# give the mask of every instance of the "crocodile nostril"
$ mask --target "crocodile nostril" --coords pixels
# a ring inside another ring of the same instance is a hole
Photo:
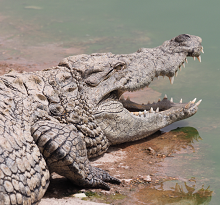
[[[178,36],[175,38],[176,43],[177,42],[180,43],[185,41],[191,38],[190,37],[190,36],[186,34],[182,34]]]

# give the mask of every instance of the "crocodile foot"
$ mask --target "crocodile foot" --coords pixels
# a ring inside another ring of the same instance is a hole
[[[106,190],[110,190],[110,188],[106,182],[118,184],[122,183],[121,182],[120,180],[111,176],[105,171],[99,168],[93,167],[91,167],[90,172],[87,177],[86,177],[84,186],[89,187],[97,188],[101,188]]]

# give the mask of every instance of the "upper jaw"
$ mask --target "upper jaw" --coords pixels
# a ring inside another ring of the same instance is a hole
[[[149,103],[145,105],[143,104],[139,104],[132,102],[129,98],[125,100],[122,95],[124,91],[120,91],[118,90],[114,93],[117,93],[116,98],[114,98],[114,101],[117,97],[119,99],[120,97],[120,101],[127,110],[131,111],[131,114],[133,114],[137,116],[146,116],[146,113],[155,113],[164,112],[169,110],[170,114],[172,109],[174,113],[178,108],[182,108],[187,109],[194,104],[197,108],[198,107],[202,100],[199,100],[196,104],[196,98],[193,100],[187,103],[182,103],[182,98],[179,103],[174,103],[172,97],[171,100],[168,100],[166,94],[162,101],[159,99],[157,103]],[[162,77],[167,76],[169,79],[171,84],[175,83],[174,82],[174,76],[178,76],[178,67],[181,72],[181,67],[185,67],[185,63],[189,63],[188,62],[186,57],[189,56],[193,57],[195,61],[195,57],[197,54],[197,58],[201,63],[201,58],[200,53],[204,53],[202,45],[198,50],[200,51],[196,52],[195,52],[189,55],[187,55],[183,56],[182,60],[174,71],[175,72],[159,72],[161,73],[155,72],[155,74],[154,79],[155,77],[164,76]],[[149,81],[149,83],[147,86],[151,83]]]
[[[187,55],[187,56],[192,57],[199,57],[201,53],[204,53],[203,48],[204,47],[200,45],[198,48],[194,49],[193,50],[188,52]]]
[[[201,55],[199,54],[204,53],[203,48],[203,47],[202,45],[199,52],[189,53],[191,54],[189,54],[184,58],[183,59],[175,69],[171,70],[170,69],[167,73],[166,71],[162,72],[156,72],[155,77],[163,76],[163,77],[167,76],[169,79],[171,84],[175,83],[174,82],[174,77],[177,77],[178,73],[178,71],[181,71],[182,67],[185,68],[186,64],[187,62],[188,64],[188,61],[186,57],[193,57],[194,61],[197,58],[200,63],[201,61]]]
[[[201,44],[202,40],[200,37],[186,34],[182,34],[178,36],[163,44],[160,49],[172,55],[177,55],[176,61],[176,65],[174,66],[170,66],[170,68],[159,70],[161,69],[156,69],[155,73],[155,77],[162,76],[167,76],[169,79],[171,84],[173,84],[174,80],[174,76],[178,76],[178,67],[181,72],[181,67],[185,67],[185,63],[188,63],[187,57],[191,57],[196,58],[201,62],[201,53],[204,53],[203,48]],[[170,45],[170,49],[165,49],[163,48],[169,47]],[[185,40],[186,41],[181,41],[181,39]],[[173,48],[174,45],[174,50]]]
[[[185,53],[187,57],[199,57],[201,53],[205,53],[203,51],[203,46],[201,45],[202,41],[202,39],[200,37],[192,35],[186,34],[182,34],[178,36],[172,39],[171,39],[170,43],[172,48],[172,45],[175,45],[175,49],[172,51],[177,52],[181,51],[180,50]]]
[[[167,76],[172,84],[174,83],[174,76],[178,76],[178,69],[181,70],[181,67],[185,67],[185,63],[188,62],[186,57],[197,57],[201,63],[201,58],[200,54],[203,53],[203,48],[201,45],[202,41],[200,37],[195,36],[186,34],[182,34],[170,40],[165,42],[160,46],[156,48],[152,49],[146,49],[140,50],[136,53],[130,55],[124,58],[133,58],[133,60],[127,64],[127,62],[123,72],[119,71],[112,75],[110,79],[113,79],[109,85],[107,80],[104,85],[109,89],[102,90],[104,91],[95,93],[103,93],[97,98],[93,100],[98,104],[103,102],[114,94],[114,99],[119,99],[122,94],[127,91],[135,91],[148,86],[155,77],[163,76]],[[120,74],[123,77],[119,79]],[[139,62],[141,62],[141,68]],[[123,61],[124,56],[121,60]]]
[[[201,47],[198,47],[198,49],[195,49],[195,52],[189,54],[188,52],[186,55],[182,55],[181,58],[177,59],[179,60],[179,63],[177,63],[175,68],[165,70],[155,69],[155,70],[154,74],[150,77],[149,78],[148,83],[144,86],[133,89],[123,89],[116,89],[112,91],[110,93],[100,100],[98,104],[101,102],[105,102],[107,100],[114,100],[118,101],[125,91],[135,91],[147,86],[148,87],[153,79],[158,77],[161,76],[165,77],[166,75],[169,79],[171,84],[175,83],[174,82],[174,76],[177,76],[178,74],[178,70],[180,70],[181,72],[182,67],[185,68],[185,64],[188,63],[187,58],[185,57],[189,56],[194,58],[194,61],[196,56],[200,63],[201,62],[201,58],[200,54],[203,53],[204,53],[202,45]],[[172,107],[176,107],[178,105],[176,102],[175,106],[171,99],[170,103],[170,107],[168,108],[167,106],[167,109],[169,109]],[[123,105],[124,104],[123,97],[121,101]],[[182,101],[180,105],[181,107],[182,105]],[[160,110],[161,110],[160,106],[158,106]],[[157,106],[154,110],[156,111]],[[153,108],[157,105],[154,105]],[[166,99],[166,95],[165,98],[163,99]],[[144,109],[141,110],[144,111]],[[200,103],[199,101],[199,103],[198,106]]]

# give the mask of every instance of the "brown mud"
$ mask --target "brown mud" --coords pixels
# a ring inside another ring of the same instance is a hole
[[[70,47],[64,47],[63,43],[57,44],[59,43],[44,43],[33,45],[27,45],[28,43],[21,36],[25,34],[12,34],[10,35],[0,36],[0,75],[6,73],[12,69],[21,72],[23,71],[30,72],[44,69],[58,65],[59,61],[68,56],[80,54],[84,52],[87,46],[77,46],[77,45]],[[1,22],[1,15],[0,17],[0,24]],[[26,31],[26,29],[24,33],[28,31]]]

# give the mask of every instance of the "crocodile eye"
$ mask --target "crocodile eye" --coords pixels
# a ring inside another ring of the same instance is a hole
[[[186,34],[182,34],[178,36],[175,38],[176,43],[177,42],[180,43],[188,40],[189,38],[190,40],[190,36]]]
[[[127,67],[126,63],[124,62],[119,62],[117,63],[113,66],[116,71],[121,70],[122,70]]]

